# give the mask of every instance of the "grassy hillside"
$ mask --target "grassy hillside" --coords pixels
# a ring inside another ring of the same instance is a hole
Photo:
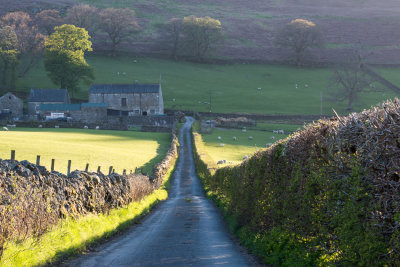
[[[102,173],[108,173],[109,166],[113,166],[116,171],[120,173],[125,169],[134,171],[135,167],[140,167],[144,166],[144,171],[150,172],[154,164],[162,160],[168,150],[170,142],[170,135],[165,133],[150,133],[127,131],[86,130],[74,129],[28,129],[16,128],[6,132],[0,131],[0,158],[5,159],[10,159],[10,150],[16,150],[16,160],[26,160],[36,163],[36,155],[41,155],[41,164],[50,169],[51,165],[51,159],[55,158],[55,170],[66,174],[68,160],[72,160],[72,166],[71,171],[76,169],[80,170],[84,170],[86,163],[90,164],[89,171],[97,171],[97,166],[101,166]]]
[[[299,68],[276,65],[248,64],[218,65],[191,63],[149,58],[120,57],[114,58],[98,56],[89,56],[88,61],[95,71],[96,83],[133,83],[136,79],[139,83],[158,82],[161,74],[165,107],[177,109],[203,111],[209,111],[209,105],[204,103],[209,101],[211,91],[212,112],[239,112],[273,114],[320,114],[320,93],[323,93],[323,114],[332,114],[332,107],[341,113],[346,113],[346,103],[334,103],[329,97],[331,89],[326,89],[332,72],[328,69]],[[48,78],[41,63],[23,79],[19,80],[18,89],[28,91],[30,87],[54,88],[55,86]],[[359,104],[355,106],[356,110],[361,110],[369,107],[374,103],[394,97],[394,93],[389,91],[385,93],[370,93],[361,95]],[[82,85],[82,91],[76,96],[87,100],[89,85]],[[261,88],[260,92],[257,88]]]

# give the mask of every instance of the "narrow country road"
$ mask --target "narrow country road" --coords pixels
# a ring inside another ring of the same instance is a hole
[[[195,170],[192,154],[192,146],[190,134],[190,128],[194,118],[187,117],[187,121],[180,130],[180,158],[172,182],[168,200],[162,203],[137,226],[133,227],[124,234],[97,248],[97,250],[67,263],[68,266],[210,266],[214,265],[237,266],[257,266],[257,262],[248,255],[231,239],[218,209],[205,196]]]

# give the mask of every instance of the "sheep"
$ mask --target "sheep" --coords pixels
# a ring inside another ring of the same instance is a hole
[[[278,134],[284,134],[284,130],[278,130]]]
[[[126,75],[126,72],[123,72],[122,75]]]
[[[220,140],[222,139],[221,136],[218,136],[217,139]]]
[[[243,128],[242,131],[244,133],[248,132],[247,131],[246,128]]]
[[[257,88],[258,91],[261,91],[262,88],[258,87],[260,88]]]
[[[243,160],[249,159],[248,158],[248,156],[246,154],[243,158]]]
[[[298,84],[295,84],[295,88],[298,89]]]
[[[3,127],[3,131],[8,131],[8,128],[7,127]]]
[[[137,63],[137,60],[133,60],[134,63]]]
[[[237,141],[237,137],[235,136],[232,137],[233,141]]]
[[[223,147],[224,147],[224,143],[220,143],[220,146]]]
[[[56,127],[58,130],[59,126],[60,125],[55,125],[55,129]]]
[[[175,102],[176,100],[177,99],[173,98],[172,101]]]
[[[224,159],[222,160],[220,160],[216,163],[219,164],[226,164],[226,160]]]
[[[274,135],[275,134],[278,134],[279,132],[279,130],[273,130]]]
[[[86,125],[82,128],[87,129],[88,129],[88,126]]]
[[[117,72],[117,76],[121,75],[120,74],[120,72]]]
[[[253,140],[253,137],[251,136],[248,137],[249,140]]]
[[[309,85],[307,84],[305,84],[305,86],[307,89]]]
[[[275,138],[275,136],[270,137],[271,140],[274,140]]]
[[[98,126],[97,125],[95,129],[98,130],[101,128]]]
[[[41,125],[38,125],[38,128],[43,128],[43,125],[39,124]]]

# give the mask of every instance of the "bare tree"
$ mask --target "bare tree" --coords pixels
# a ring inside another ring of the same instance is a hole
[[[76,26],[80,28],[85,28],[91,35],[96,30],[98,21],[97,19],[98,13],[99,12],[97,8],[86,4],[77,4],[79,5],[74,5],[72,8],[68,9],[66,19],[67,22]]]
[[[303,19],[295,19],[290,22],[283,27],[278,33],[275,40],[275,44],[280,47],[293,49],[295,53],[295,61],[298,66],[304,58],[305,52],[310,48],[323,46],[323,41],[321,33],[316,24],[310,21]]]
[[[24,12],[10,12],[1,18],[1,22],[3,25],[12,27],[17,36],[18,40],[18,52],[19,50],[18,58],[19,62],[18,67],[18,76],[21,77],[25,75],[38,61],[41,57],[44,45],[44,41],[45,37],[39,32],[38,27],[34,25],[30,15]]]
[[[44,10],[37,14],[36,13],[35,19],[38,26],[41,31],[46,34],[49,35],[54,32],[54,28],[55,26],[59,26],[63,24],[63,20],[58,10],[54,10],[50,9],[48,10]]]
[[[164,31],[166,35],[166,39],[168,42],[172,44],[171,55],[172,58],[176,60],[178,56],[178,51],[181,45],[182,31],[182,19],[177,18],[173,18],[170,20],[165,24]]]
[[[103,30],[108,36],[112,44],[112,54],[115,55],[117,45],[119,45],[123,41],[128,39],[133,33],[139,29],[136,19],[134,10],[127,8],[122,9],[114,8],[105,8],[100,13],[100,19],[99,28]]]
[[[183,30],[183,38],[184,44],[189,53],[193,56],[198,60],[202,60],[214,47],[215,49],[215,44],[223,41],[222,29],[220,21],[207,16],[205,17],[197,17],[193,16],[184,17],[182,22]]]
[[[330,87],[336,89],[337,91],[333,93],[334,100],[339,101],[348,101],[347,106],[347,111],[353,111],[354,103],[358,100],[359,94],[363,92],[382,91],[382,89],[376,88],[374,84],[375,80],[368,74],[363,70],[364,60],[364,56],[362,55],[360,50],[353,50],[351,54],[347,63],[340,65],[334,69],[332,74]]]

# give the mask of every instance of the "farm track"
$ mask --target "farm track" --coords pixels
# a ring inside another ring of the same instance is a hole
[[[121,236],[99,247],[93,252],[67,263],[68,266],[195,266],[224,265],[229,266],[259,266],[257,262],[241,248],[234,241],[230,236],[219,211],[210,200],[206,198],[195,170],[192,152],[190,129],[193,119],[189,117],[180,132],[180,156],[170,189],[169,199],[162,203],[138,225],[133,227]]]

